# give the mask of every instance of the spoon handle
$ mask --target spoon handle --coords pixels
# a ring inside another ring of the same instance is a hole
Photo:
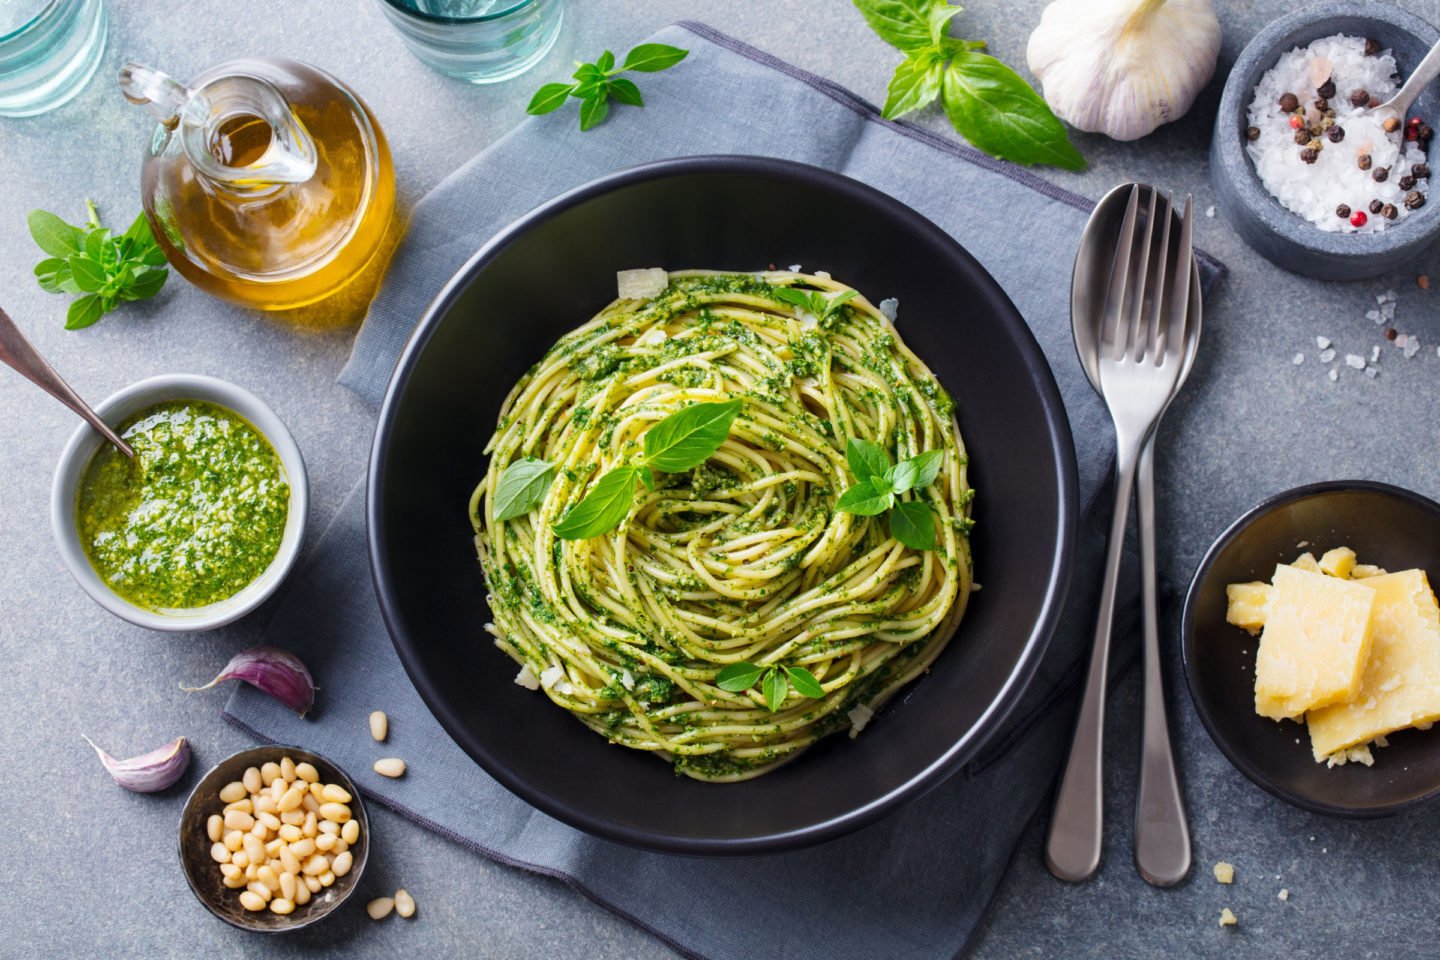
[[[1145,434],[1132,439],[1120,434],[1117,426],[1115,505],[1108,543],[1094,641],[1080,708],[1068,758],[1054,806],[1046,843],[1045,859],[1048,869],[1058,878],[1072,882],[1085,881],[1097,871],[1101,857],[1103,808],[1102,779],[1103,732],[1109,652],[1126,525],[1137,468],[1138,448]]]
[[[135,457],[133,449],[113,431],[74,391],[42,356],[34,348],[6,312],[0,308],[0,360],[43,389],[79,415],[131,460]]]
[[[1138,871],[1145,880],[1155,886],[1170,886],[1182,881],[1191,866],[1191,847],[1184,801],[1180,791],[1166,716],[1164,684],[1161,667],[1157,604],[1154,483],[1154,432],[1141,452],[1137,479],[1138,521],[1142,583],[1144,686],[1141,767],[1136,801],[1134,853]]]
[[[1413,102],[1430,82],[1440,75],[1440,43],[1436,43],[1410,74],[1400,89],[1384,106],[1395,109],[1402,120]]]

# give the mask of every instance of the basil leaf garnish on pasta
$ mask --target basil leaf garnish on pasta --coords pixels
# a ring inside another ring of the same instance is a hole
[[[847,445],[847,461],[859,481],[864,482],[875,477],[883,477],[891,467],[891,461],[885,450],[879,445],[870,441],[858,438],[851,438]]]
[[[705,462],[724,442],[741,407],[741,401],[736,399],[727,402],[694,404],[666,417],[648,431],[644,438],[644,465],[666,472],[683,472],[694,468]]]
[[[779,670],[773,667],[766,672],[762,681],[761,689],[768,708],[772,713],[778,711],[783,704],[788,694],[788,683],[780,674]]]
[[[893,493],[886,486],[876,487],[877,482],[882,485],[886,483],[883,477],[873,477],[844,490],[837,503],[837,510],[860,516],[873,516],[881,514],[891,507],[894,501]]]
[[[820,683],[808,669],[801,667],[786,667],[785,671],[793,688],[803,696],[813,699],[823,698],[824,690]]]
[[[891,535],[904,545],[919,550],[932,550],[937,547],[931,507],[920,501],[896,502],[896,495],[930,486],[937,478],[944,460],[944,450],[930,450],[891,466],[888,454],[879,444],[853,437],[847,445],[847,462],[859,481],[843,491],[836,504],[839,511],[861,516],[876,516],[888,511],[887,524]]]
[[[888,516],[890,533],[897,540],[906,546],[917,550],[926,551],[935,549],[936,543],[932,509],[923,501],[905,501],[896,504],[889,512]]]
[[[495,520],[500,521],[511,519],[529,512],[543,500],[554,479],[554,465],[536,458],[527,458],[511,463],[501,475],[494,498]]]
[[[754,686],[764,671],[762,668],[747,662],[741,662],[728,665],[718,672],[716,679],[716,685],[727,692],[741,692]]]
[[[598,536],[618,526],[628,514],[633,502],[639,467],[623,466],[604,474],[594,486],[553,528],[555,535],[566,540],[582,540]]]

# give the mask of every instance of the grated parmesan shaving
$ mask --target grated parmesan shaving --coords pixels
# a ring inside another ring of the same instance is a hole
[[[850,738],[854,739],[868,724],[874,715],[873,711],[867,706],[863,704],[858,704],[847,712],[851,725]]]
[[[521,669],[514,679],[514,683],[530,690],[537,690],[541,687],[538,679],[531,670],[530,666],[526,664]]]

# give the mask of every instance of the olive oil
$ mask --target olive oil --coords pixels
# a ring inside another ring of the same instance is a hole
[[[146,104],[160,121],[142,171],[142,199],[157,241],[172,265],[192,283],[211,294],[253,308],[272,311],[322,304],[353,283],[373,285],[393,244],[390,235],[395,209],[394,170],[388,146],[376,120],[358,96],[324,72],[297,61],[267,59],[230,62],[199,76],[190,88],[147,68],[127,65],[120,83],[132,101]]]

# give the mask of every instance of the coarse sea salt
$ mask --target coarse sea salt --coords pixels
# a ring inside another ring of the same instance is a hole
[[[1364,107],[1355,107],[1349,101],[1350,92],[1361,88],[1384,102],[1396,91],[1396,62],[1390,49],[1367,57],[1364,38],[1337,34],[1288,51],[1260,79],[1248,110],[1248,123],[1260,132],[1246,147],[1263,185],[1283,206],[1327,232],[1374,233],[1411,215],[1397,181],[1426,158],[1418,143],[1384,131],[1381,117]],[[1343,140],[1333,143],[1324,132],[1319,138],[1322,147],[1314,163],[1306,164],[1299,155],[1304,146],[1296,143],[1289,116],[1278,104],[1283,94],[1292,93],[1314,118],[1319,116],[1312,106],[1320,81],[1315,80],[1327,64],[1337,92],[1328,102],[1335,111],[1334,123],[1345,131]],[[1396,222],[1380,214],[1366,214],[1365,224],[1358,227],[1336,213],[1341,204],[1364,214],[1374,199],[1396,207]],[[1370,170],[1361,170],[1356,159],[1362,152],[1371,154]],[[1389,170],[1385,182],[1377,182],[1372,174],[1381,167]],[[1412,189],[1428,192],[1428,179],[1421,178]]]

